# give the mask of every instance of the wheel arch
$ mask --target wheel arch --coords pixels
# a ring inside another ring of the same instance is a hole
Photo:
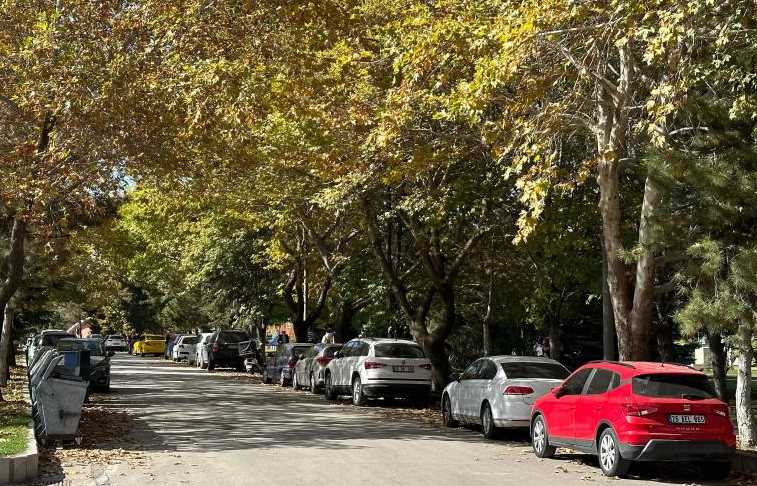
[[[593,444],[595,452],[599,450],[599,441],[602,434],[606,429],[611,429],[617,438],[617,434],[614,429],[612,425],[609,421],[602,419],[597,425],[594,437]]]
[[[541,410],[536,409],[532,413],[530,421],[529,430],[529,435],[533,438],[533,427],[535,422],[538,417],[541,417],[544,424],[545,430],[548,434],[549,429],[548,424],[546,418]]]

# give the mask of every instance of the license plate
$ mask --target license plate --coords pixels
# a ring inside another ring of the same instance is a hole
[[[703,415],[669,415],[668,419],[671,424],[703,424],[707,421]]]
[[[393,372],[400,373],[411,373],[414,371],[414,367],[409,365],[396,365],[392,367],[393,371]]]

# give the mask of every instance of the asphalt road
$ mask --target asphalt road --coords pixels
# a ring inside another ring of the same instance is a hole
[[[295,486],[317,484],[338,485],[518,485],[557,484],[561,486],[618,483],[602,476],[591,456],[559,454],[556,459],[540,460],[531,455],[527,434],[515,434],[496,441],[486,441],[473,429],[446,429],[409,419],[392,419],[375,407],[355,408],[345,402],[332,404],[319,397],[270,385],[254,384],[229,374],[209,373],[192,368],[174,366],[158,358],[138,358],[120,354],[114,359],[110,407],[126,410],[132,418],[133,431],[145,460],[118,464],[96,472],[99,484],[125,486],[149,484],[214,486],[253,485]],[[668,468],[643,468],[637,477],[622,481],[623,486],[697,483],[697,468]],[[80,478],[72,484],[94,484]]]

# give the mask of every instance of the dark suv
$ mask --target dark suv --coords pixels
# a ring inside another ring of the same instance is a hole
[[[297,362],[299,358],[308,352],[315,345],[311,343],[279,343],[275,353],[267,358],[263,374],[264,383],[270,383],[274,382],[278,383],[282,386],[287,386],[291,384]]]
[[[207,344],[208,364],[207,368],[209,372],[217,368],[233,368],[239,371],[243,371],[244,367],[244,362],[242,358],[239,354],[239,343],[250,339],[246,332],[239,330],[217,330],[209,338]]]

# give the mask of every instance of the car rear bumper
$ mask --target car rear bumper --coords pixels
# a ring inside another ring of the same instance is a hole
[[[431,389],[431,384],[401,383],[386,383],[376,384],[370,383],[362,385],[363,393],[369,397],[383,397],[387,396],[408,397],[424,397],[429,396]]]
[[[729,461],[734,452],[733,448],[720,441],[704,441],[674,440],[652,439],[645,445],[638,445],[620,444],[620,453],[623,458],[636,461],[674,461],[678,462],[697,461]]]

